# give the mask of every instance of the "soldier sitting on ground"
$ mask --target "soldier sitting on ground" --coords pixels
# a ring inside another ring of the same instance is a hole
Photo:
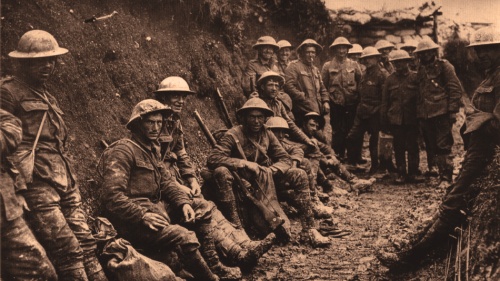
[[[165,117],[171,114],[170,108],[155,100],[150,99],[142,101],[135,106],[127,125],[132,134],[132,138],[125,138],[110,145],[104,152],[99,166],[103,180],[102,185],[103,193],[102,200],[106,215],[116,228],[119,234],[136,246],[141,248],[167,253],[171,251],[176,251],[183,264],[190,273],[200,280],[241,279],[240,269],[227,267],[220,262],[211,233],[211,225],[213,203],[200,198],[191,198],[176,184],[175,179],[166,169],[160,157],[160,144],[158,140]],[[195,230],[196,234],[188,230],[182,226]]]
[[[214,176],[216,183],[216,191],[221,209],[232,222],[238,225],[250,226],[265,225],[258,230],[261,235],[273,229],[265,226],[273,225],[276,220],[282,219],[286,222],[275,229],[279,238],[286,240],[290,239],[290,223],[277,200],[276,189],[282,189],[286,186],[296,192],[292,202],[298,208],[302,229],[301,237],[304,242],[310,242],[313,247],[330,245],[329,239],[321,235],[316,228],[316,223],[314,218],[309,190],[308,177],[304,170],[291,167],[292,163],[291,159],[272,132],[265,127],[265,120],[274,114],[261,98],[251,98],[236,112],[241,124],[230,129],[219,141],[208,157],[208,167],[214,170]],[[257,200],[251,205],[245,204],[249,197]],[[255,213],[252,205],[264,207],[258,208],[260,218]],[[241,178],[241,183],[234,186],[235,176]],[[242,207],[243,223],[237,209]],[[244,191],[248,191],[247,195],[240,196]]]

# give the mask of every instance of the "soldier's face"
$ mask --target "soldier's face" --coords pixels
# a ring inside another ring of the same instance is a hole
[[[277,129],[272,129],[272,130],[274,134],[280,141],[284,139],[286,135],[286,133],[284,129],[280,129],[276,128]]]
[[[349,58],[354,61],[359,61],[359,59],[361,55],[360,53],[355,53],[353,54],[349,54],[348,57]]]
[[[268,81],[261,86],[265,96],[266,96],[272,99],[276,98],[278,94],[280,89],[280,85],[278,81],[275,81],[271,79],[269,79]]]
[[[175,113],[180,114],[182,110],[187,97],[187,93],[177,92],[173,92],[169,93],[161,94],[158,98],[158,100],[162,103],[170,106]]]
[[[308,46],[310,47],[306,47],[303,52],[303,58],[305,63],[310,65],[313,64],[316,57],[316,48],[312,46]]]
[[[22,71],[30,80],[36,84],[40,84],[43,85],[50,77],[54,71],[57,61],[57,57],[47,57],[43,58],[38,58],[21,60]]]
[[[396,60],[391,63],[395,66],[396,72],[406,72],[408,70],[408,66],[409,60]]]
[[[348,51],[350,49],[346,46],[340,45],[342,46],[337,46],[334,48],[335,56],[343,59],[347,57]]]
[[[139,128],[143,136],[147,137],[148,139],[153,141],[157,139],[160,133],[163,123],[163,117],[161,113],[152,113],[154,114],[149,114],[143,117],[141,120]]]
[[[500,66],[500,49],[499,47],[500,45],[496,44],[497,45],[489,45],[473,47],[476,54],[480,64],[482,68],[487,69],[491,69],[489,68]]]
[[[262,128],[265,123],[265,119],[266,119],[264,114],[261,110],[253,109],[247,112],[246,116],[244,116],[245,124],[249,131],[254,133],[258,133]]]
[[[304,131],[308,136],[312,136],[317,130],[318,132],[319,127],[319,123],[317,121],[313,119],[309,119],[304,125],[303,127]]]
[[[384,49],[380,49],[379,51],[382,55],[383,58],[387,58],[389,54],[392,50],[392,48],[382,48]]]
[[[273,56],[274,55],[274,51],[273,47],[264,45],[259,48],[259,56],[264,59],[266,60],[270,60]]]
[[[409,47],[405,47],[407,48],[400,48],[405,51],[409,54],[409,55],[413,57],[413,53],[415,49],[416,48]]]
[[[291,54],[291,52],[290,48],[283,48],[278,51],[278,56],[280,60],[281,61],[286,62],[288,61]]]
[[[377,64],[379,60],[379,57],[377,56],[371,56],[362,59],[361,62],[363,64],[368,68],[373,66]]]
[[[428,50],[421,52],[417,53],[418,55],[419,60],[423,63],[426,64],[433,62],[435,60],[436,52],[435,50]]]

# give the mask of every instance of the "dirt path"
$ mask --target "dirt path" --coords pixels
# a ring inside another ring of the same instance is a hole
[[[430,219],[442,195],[442,191],[429,187],[425,184],[397,186],[390,184],[390,180],[375,183],[373,192],[357,196],[349,194],[331,198],[330,205],[338,205],[335,211],[335,217],[341,226],[351,230],[353,235],[342,238],[335,238],[330,248],[315,249],[293,242],[285,246],[276,246],[262,258],[259,264],[245,280],[393,280],[385,275],[386,269],[380,265],[375,256],[376,249],[384,245],[393,243],[399,245],[406,242],[409,234],[417,231],[417,225],[426,220]],[[298,221],[293,219],[293,232],[297,238],[300,227]]]

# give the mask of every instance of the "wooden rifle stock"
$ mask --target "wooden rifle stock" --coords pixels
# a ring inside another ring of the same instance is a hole
[[[217,98],[219,102],[222,109],[223,116],[224,118],[224,122],[225,122],[227,127],[229,128],[233,127],[232,121],[231,121],[228,110],[225,103],[222,95],[218,87],[217,89]]]

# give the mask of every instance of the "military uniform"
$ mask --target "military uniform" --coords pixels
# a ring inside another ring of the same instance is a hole
[[[12,154],[20,143],[22,138],[21,121],[6,111],[0,109],[0,151],[1,155],[0,188],[0,209],[1,243],[2,263],[0,275],[4,280],[57,280],[56,272],[49,260],[44,249],[38,242],[22,217],[23,212],[22,207],[17,200],[14,185],[16,174],[12,164],[6,159],[7,155]]]
[[[262,74],[267,71],[273,71],[278,73],[279,71],[278,67],[273,59],[266,63],[262,62],[259,58],[250,60],[243,74],[242,81],[242,88],[245,95],[248,98],[251,93],[257,90],[256,83]]]
[[[343,158],[345,154],[346,144],[346,137],[353,125],[356,113],[356,108],[359,101],[358,85],[362,77],[362,73],[358,63],[347,58],[344,62],[340,62],[335,58],[324,64],[321,72],[323,81],[330,94],[330,121],[332,128],[332,146],[339,157]]]
[[[291,62],[285,71],[285,83],[284,87],[285,91],[291,98],[293,102],[293,112],[298,125],[302,124],[304,115],[310,112],[316,112],[322,115],[322,104],[329,101],[328,93],[322,81],[320,72],[318,68],[314,66],[308,66],[299,60]]]
[[[415,176],[419,173],[419,164],[418,129],[417,122],[416,105],[418,94],[418,86],[416,78],[416,73],[409,70],[408,72],[404,73],[395,72],[388,77],[386,81],[383,89],[381,109],[381,118],[382,128],[391,131],[394,137],[393,142],[397,169],[399,174],[405,177],[407,173],[406,162],[406,152],[408,152],[408,175]]]
[[[436,155],[436,163],[440,171],[440,178],[449,182],[452,180],[453,166],[450,157],[453,141],[452,131],[453,122],[450,118],[450,114],[456,114],[459,110],[463,89],[455,73],[454,67],[447,61],[442,59],[436,59],[435,62],[429,65],[420,65],[417,75],[420,92],[417,105],[417,117],[421,120],[424,136],[428,140],[429,150]]]
[[[378,65],[374,65],[366,70],[366,74],[362,78],[358,88],[360,95],[360,101],[357,110],[354,124],[348,135],[348,139],[351,143],[348,147],[348,161],[354,163],[357,156],[356,143],[363,138],[365,132],[368,131],[370,135],[369,147],[371,160],[372,170],[376,169],[379,165],[379,161],[377,148],[378,144],[378,136],[380,128],[380,108],[382,100],[382,91],[387,75]]]
[[[30,226],[48,253],[58,273],[60,279],[69,278],[76,278],[89,264],[94,268],[93,272],[86,272],[89,276],[102,270],[95,257],[96,241],[92,235],[86,221],[86,215],[82,208],[80,192],[69,162],[63,150],[67,139],[67,128],[62,118],[63,114],[54,97],[48,93],[46,89],[35,89],[15,77],[2,81],[0,107],[18,117],[22,121],[23,139],[18,149],[17,155],[32,149],[40,125],[42,128],[36,150],[32,181],[22,193],[31,211],[26,214]],[[27,171],[20,170],[21,174],[27,175]],[[81,280],[86,280],[84,272]],[[42,124],[44,114],[46,118]]]

